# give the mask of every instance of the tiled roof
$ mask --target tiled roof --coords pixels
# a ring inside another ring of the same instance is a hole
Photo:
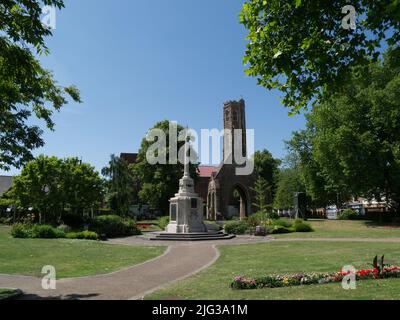
[[[209,166],[199,166],[198,168],[199,176],[202,177],[211,177],[212,173],[216,172],[218,169],[217,167]]]
[[[0,176],[0,197],[7,191],[11,188],[12,184],[13,178],[12,176]]]
[[[136,153],[121,153],[120,155],[120,159],[121,158],[128,162],[128,164],[132,164],[136,163],[138,154]]]

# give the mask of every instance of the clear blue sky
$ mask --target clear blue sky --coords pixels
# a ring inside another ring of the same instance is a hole
[[[50,56],[42,58],[43,64],[53,71],[58,82],[63,85],[76,84],[81,91],[83,104],[70,104],[54,117],[56,123],[55,132],[45,132],[46,146],[35,151],[35,155],[42,153],[62,157],[77,156],[101,169],[108,161],[110,154],[124,152],[136,152],[145,133],[155,122],[166,119],[173,120],[197,130],[204,128],[222,128],[222,107],[224,101],[244,98],[246,102],[247,127],[255,129],[255,149],[267,148],[276,157],[282,157],[285,153],[283,140],[290,138],[292,131],[303,128],[305,122],[303,116],[288,117],[286,109],[281,106],[279,92],[270,92],[256,85],[256,80],[245,76],[242,61],[246,43],[246,31],[237,19],[244,0],[155,0],[151,1],[125,0],[67,0],[65,9],[57,14],[57,29],[47,43],[51,51]],[[7,173],[16,174],[17,169]]]

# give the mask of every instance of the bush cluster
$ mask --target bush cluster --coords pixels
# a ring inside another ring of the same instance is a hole
[[[103,215],[95,218],[91,223],[89,227],[90,230],[95,232],[100,235],[104,235],[109,238],[126,236],[137,235],[141,234],[141,231],[137,228],[136,223],[133,219],[127,218],[123,218],[119,216],[115,215]]]
[[[81,232],[70,232],[66,234],[66,238],[71,239],[77,239],[94,240],[98,240],[99,238],[98,234],[92,231],[83,231]]]
[[[359,218],[359,216],[358,212],[352,209],[344,209],[346,210],[342,210],[338,215],[338,219],[341,220],[355,220]]]
[[[226,233],[238,235],[242,235],[246,233],[249,228],[249,226],[247,222],[243,220],[239,220],[235,221],[230,221],[225,224],[224,228]]]
[[[295,232],[312,232],[313,230],[310,224],[306,223],[300,219],[296,219],[293,223],[289,220],[283,219],[278,219],[274,220],[267,218],[267,214],[257,213],[257,214],[250,216],[244,220],[239,221],[230,221],[225,224],[225,232],[232,234],[240,235],[249,232],[255,231],[257,226],[262,226],[263,231],[262,234],[279,234]]]
[[[162,230],[166,230],[165,229],[169,223],[170,219],[169,220],[169,216],[163,216],[159,218],[158,219],[158,225]]]
[[[11,230],[11,235],[15,238],[31,238],[54,239],[62,238],[75,239],[98,240],[99,237],[97,233],[89,231],[75,232],[66,232],[62,230],[64,228],[56,228],[50,225],[35,225],[18,223],[14,224]]]

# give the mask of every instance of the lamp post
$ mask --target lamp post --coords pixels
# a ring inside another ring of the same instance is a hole
[[[47,196],[50,191],[49,186],[45,184],[44,186],[43,184],[42,190],[45,194]],[[42,224],[42,214],[43,213],[39,212],[39,224]]]

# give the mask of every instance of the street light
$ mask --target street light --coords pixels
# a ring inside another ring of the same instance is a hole
[[[49,186],[45,184],[44,186],[43,184],[42,191],[43,192],[47,195],[49,195],[47,194],[51,191],[50,190]],[[42,224],[42,214],[39,210],[39,224]]]

